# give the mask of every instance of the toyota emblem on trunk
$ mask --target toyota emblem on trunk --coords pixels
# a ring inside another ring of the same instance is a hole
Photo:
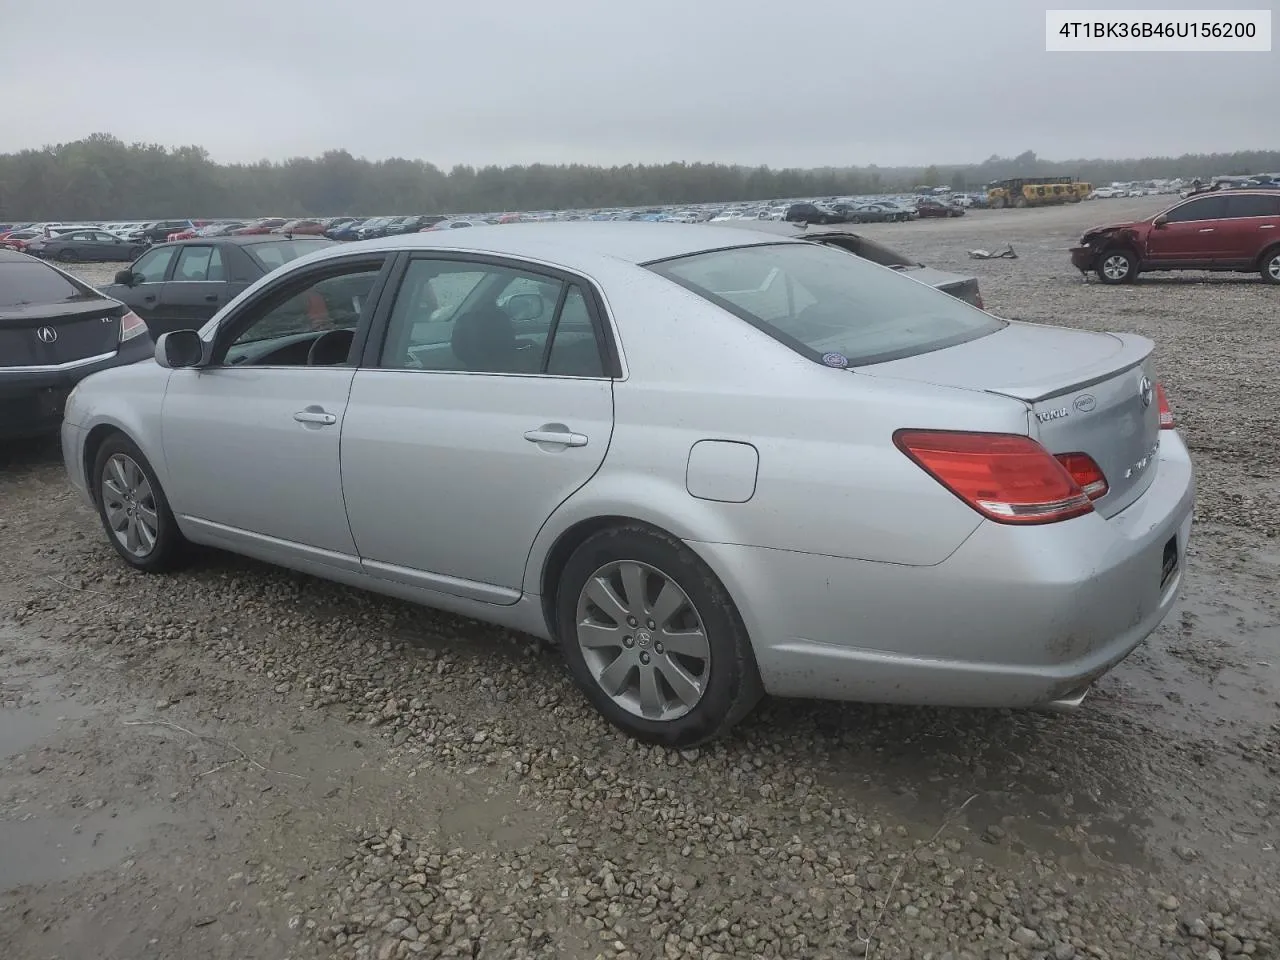
[[[37,337],[42,343],[49,344],[55,342],[58,338],[58,331],[54,328],[48,325],[39,327],[36,333]]]
[[[1153,386],[1152,382],[1148,377],[1144,376],[1140,382],[1140,395],[1144,407],[1150,407],[1153,396]]]

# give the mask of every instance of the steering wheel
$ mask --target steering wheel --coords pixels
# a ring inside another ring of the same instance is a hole
[[[350,329],[336,329],[327,331],[313,341],[307,353],[306,362],[308,366],[341,364],[347,360],[354,337],[354,331]]]

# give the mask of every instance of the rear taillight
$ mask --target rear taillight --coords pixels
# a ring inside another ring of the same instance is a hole
[[[1046,524],[1079,516],[1093,511],[1091,499],[1065,466],[1036,441],[1022,435],[942,431],[898,430],[892,438],[899,449],[947,489],[985,517],[1006,524]]]
[[[1082,453],[1065,453],[1056,455],[1056,459],[1060,462],[1090,500],[1097,500],[1108,492],[1109,486],[1105,476],[1101,469],[1089,455]]]
[[[1163,385],[1157,384],[1155,389],[1158,407],[1159,425],[1160,429],[1174,429],[1176,426],[1176,422],[1167,398]]]
[[[130,311],[121,316],[120,325],[119,342],[123,343],[146,333],[147,329],[145,322],[135,312]]]

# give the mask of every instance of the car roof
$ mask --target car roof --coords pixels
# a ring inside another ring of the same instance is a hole
[[[603,257],[638,265],[717,249],[781,242],[772,236],[749,237],[740,229],[722,229],[722,225],[664,223],[643,221],[577,221],[573,222],[522,223],[478,226],[462,231],[431,231],[338,245],[331,250],[311,254],[307,259],[312,262],[347,251],[362,250],[437,249],[537,258],[569,265],[588,259]]]

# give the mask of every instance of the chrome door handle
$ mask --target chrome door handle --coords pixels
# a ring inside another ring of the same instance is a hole
[[[1200,228],[1198,232],[1203,233],[1214,232],[1214,228]]]
[[[337,421],[337,416],[320,410],[307,409],[294,413],[293,418],[296,422],[324,425],[334,425]]]
[[[1275,229],[1276,224],[1261,224],[1258,229],[1264,230]]]
[[[565,431],[540,429],[524,432],[524,438],[532,443],[560,445],[570,447],[581,447],[587,445],[588,437],[582,434]]]

